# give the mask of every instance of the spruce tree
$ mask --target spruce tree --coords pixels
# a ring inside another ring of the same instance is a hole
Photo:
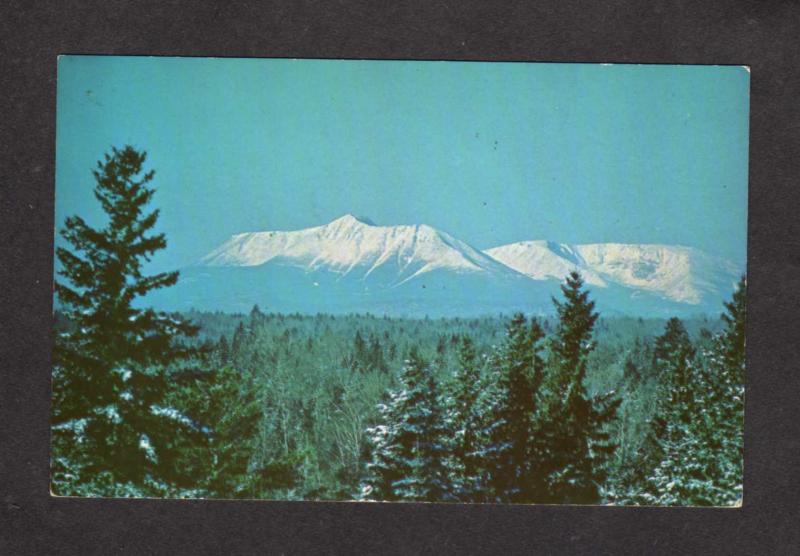
[[[436,383],[430,367],[421,357],[415,347],[411,349],[409,358],[400,375],[400,389],[389,393],[387,403],[378,406],[381,423],[367,430],[373,445],[372,461],[368,466],[369,476],[364,492],[368,498],[378,500],[438,501],[453,499],[445,462],[447,456],[444,419]]]
[[[743,479],[745,370],[746,281],[744,275],[740,280],[730,302],[725,303],[725,312],[721,315],[726,327],[716,340],[709,358],[708,373],[709,381],[712,385],[711,404],[715,411],[711,414],[713,425],[711,432],[714,436],[713,446],[719,448],[719,456],[715,458],[718,491],[714,503],[722,505],[729,505],[741,499]]]
[[[213,425],[213,430],[209,443],[209,450],[211,469],[206,483],[209,495],[219,497],[250,497],[257,494],[254,490],[254,478],[251,472],[251,461],[257,438],[262,412],[256,390],[247,383],[241,381],[239,373],[226,365],[211,374],[203,392],[205,405],[201,410],[201,414]]]
[[[666,505],[731,505],[742,499],[744,391],[746,294],[746,285],[743,277],[730,302],[725,303],[726,312],[721,316],[726,328],[715,339],[711,348],[703,353],[702,364],[695,365],[691,386],[687,390],[691,397],[685,401],[680,398],[667,420],[665,436],[661,443],[663,457],[648,478],[648,490],[644,497],[645,502]]]
[[[545,382],[543,396],[543,415],[541,433],[546,447],[542,457],[548,484],[548,498],[554,502],[579,503],[596,503],[600,501],[607,474],[607,461],[616,448],[607,430],[609,424],[615,417],[620,401],[613,392],[590,397],[585,386],[588,358],[594,347],[593,329],[598,317],[583,285],[582,277],[573,270],[561,287],[565,300],[553,299],[559,320],[555,333],[550,342],[549,372]]]
[[[227,365],[217,366],[214,355],[206,366],[211,369],[189,375],[177,375],[173,377],[174,385],[170,397],[172,404],[195,423],[204,433],[204,440],[185,447],[178,464],[195,474],[194,494],[203,497],[256,497],[255,476],[251,471],[251,462],[255,447],[262,412],[256,392],[247,381],[242,381],[240,373]]]
[[[695,350],[681,319],[671,317],[666,324],[663,334],[656,338],[652,365],[658,385],[656,392],[656,406],[640,451],[637,464],[637,473],[629,487],[634,501],[645,502],[653,502],[661,483],[646,476],[668,456],[668,451],[675,448],[675,443],[680,442],[679,433],[693,426],[692,421],[700,416],[695,413],[697,406],[696,394],[702,387],[701,378],[696,367]]]
[[[458,497],[465,501],[472,501],[479,491],[478,479],[481,460],[478,455],[481,411],[478,401],[481,390],[481,377],[478,357],[472,340],[464,335],[459,351],[458,368],[448,391],[447,406],[447,427],[452,440],[452,457],[450,463],[451,481]]]
[[[544,333],[535,319],[528,328],[525,316],[521,313],[514,316],[508,327],[505,341],[493,363],[497,369],[494,375],[495,384],[487,414],[489,425],[485,430],[483,455],[486,471],[485,487],[494,501],[526,502],[535,501],[544,495],[541,471],[539,467],[541,452],[537,443],[537,403],[538,391],[541,384],[544,363],[540,355]]]
[[[382,347],[380,341],[376,335],[371,334],[369,339],[368,358],[368,368],[373,371],[388,372],[388,365],[385,360]]]
[[[745,283],[743,278],[729,303],[725,303],[726,312],[721,316],[726,329],[714,339],[712,347],[704,351],[697,360],[688,357],[685,350],[678,350],[672,358],[670,380],[666,382],[662,397],[669,405],[658,438],[661,458],[648,475],[645,490],[635,501],[661,505],[732,505],[742,498],[743,433],[745,344],[744,331],[746,311],[745,302]]]
[[[651,424],[652,441],[658,442],[664,431],[664,427],[672,408],[679,407],[686,409],[673,415],[685,421],[691,418],[690,414],[694,409],[694,392],[698,386],[698,377],[694,371],[695,365],[695,350],[681,319],[671,318],[666,324],[664,333],[655,340],[653,367],[661,387],[657,399],[657,408]]]
[[[61,234],[72,250],[60,246],[55,250],[61,266],[55,288],[63,314],[69,322],[69,331],[57,335],[54,353],[52,422],[53,491],[61,495],[140,495],[169,492],[180,477],[173,464],[177,457],[176,438],[181,430],[192,432],[191,422],[164,402],[169,386],[168,367],[189,359],[193,352],[175,338],[194,335],[197,329],[174,316],[136,307],[133,302],[151,291],[176,284],[178,272],[144,275],[143,266],[153,254],[166,247],[165,235],[152,233],[160,211],[146,211],[155,191],[149,187],[155,172],[144,172],[145,154],[129,146],[106,155],[93,173],[95,180],[94,194],[107,217],[104,227],[94,228],[78,215],[67,218]]]
[[[231,351],[229,346],[228,341],[225,335],[221,335],[215,349],[216,362],[220,365],[225,365],[229,363],[231,355],[230,353]]]

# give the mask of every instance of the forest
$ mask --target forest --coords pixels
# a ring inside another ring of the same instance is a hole
[[[167,244],[164,235],[153,232],[159,213],[147,208],[153,197],[153,171],[144,172],[145,153],[127,147],[109,152],[95,169],[95,196],[108,217],[104,228],[93,228],[77,215],[67,219],[60,233],[71,248],[58,247],[53,377],[51,491],[62,496],[160,497],[651,505],[734,505],[742,500],[743,437],[746,297],[744,276],[719,314],[682,320],[600,316],[579,273],[566,276],[551,315],[488,315],[482,318],[408,319],[377,315],[279,314],[257,305],[247,314],[199,312],[165,313],[146,307],[147,292],[174,285],[180,277],[177,271],[145,276],[144,265]]]

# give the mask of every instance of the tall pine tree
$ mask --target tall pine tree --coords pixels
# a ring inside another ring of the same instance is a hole
[[[598,315],[594,310],[594,302],[589,300],[587,291],[583,290],[583,280],[577,272],[572,271],[561,288],[565,301],[553,299],[559,319],[556,331],[550,343],[550,362],[543,394],[543,415],[541,433],[546,448],[542,457],[548,484],[548,501],[567,503],[598,503],[602,498],[602,491],[607,475],[607,461],[617,447],[609,440],[608,425],[615,417],[620,400],[610,393],[590,397],[585,386],[588,358],[594,347],[593,331]]]
[[[178,272],[144,275],[142,266],[154,253],[166,247],[165,235],[152,233],[160,212],[145,210],[155,192],[149,185],[155,172],[144,172],[145,154],[129,146],[106,155],[93,173],[95,180],[94,194],[107,217],[104,227],[94,228],[79,216],[68,217],[60,234],[72,248],[57,247],[56,253],[61,266],[55,290],[70,328],[57,336],[54,352],[52,424],[53,491],[61,495],[140,495],[169,492],[181,478],[176,466],[179,432],[194,433],[192,423],[164,401],[169,382],[167,367],[189,359],[193,352],[175,338],[194,335],[197,329],[173,316],[134,307],[134,301],[151,291],[176,284]]]
[[[364,493],[367,498],[379,500],[440,501],[453,499],[446,466],[446,431],[436,382],[430,367],[422,358],[416,349],[412,347],[409,358],[400,375],[400,389],[389,393],[388,402],[378,407],[382,423],[368,430],[373,447],[372,463],[368,464],[369,476]]]
[[[726,302],[722,318],[725,323],[725,329],[716,340],[709,366],[710,380],[713,386],[712,402],[716,410],[713,415],[714,421],[714,431],[717,435],[721,456],[716,459],[719,493],[715,502],[726,506],[742,499],[744,443],[745,364],[746,281],[744,275],[740,280],[730,302]]]
[[[543,478],[539,465],[541,458],[537,434],[537,405],[538,391],[542,381],[544,363],[540,355],[544,334],[538,323],[533,319],[529,328],[524,314],[515,314],[508,327],[505,342],[492,364],[497,368],[493,374],[494,384],[487,413],[488,425],[484,430],[484,446],[482,453],[486,475],[484,482],[490,499],[495,501],[522,502],[536,501],[544,495]]]
[[[646,503],[665,505],[731,505],[742,499],[744,388],[746,295],[746,285],[743,277],[730,302],[725,303],[726,312],[721,316],[726,328],[715,338],[712,348],[703,354],[704,365],[695,364],[689,387],[680,389],[685,395],[673,396],[671,410],[666,419],[665,430],[661,440],[662,459],[651,472],[643,498]]]
[[[478,401],[481,390],[481,375],[478,357],[472,340],[465,335],[461,341],[457,369],[448,390],[447,405],[447,428],[452,440],[452,452],[449,464],[453,488],[459,498],[465,501],[473,501],[479,490],[478,478],[481,461],[478,452],[480,448],[479,442],[481,411]]]
[[[663,461],[676,442],[680,442],[680,432],[691,426],[693,420],[700,417],[696,413],[697,406],[696,393],[702,385],[695,361],[695,350],[681,319],[671,317],[666,324],[663,334],[656,338],[652,365],[658,385],[656,392],[656,406],[638,456],[637,471],[629,488],[633,501],[652,503],[661,484],[646,475]]]

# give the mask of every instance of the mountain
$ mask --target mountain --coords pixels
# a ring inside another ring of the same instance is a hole
[[[446,233],[424,225],[376,226],[368,219],[355,217],[348,214],[325,225],[297,231],[273,231],[237,234],[202,259],[202,263],[208,266],[257,266],[273,262],[296,267],[311,272],[323,269],[345,277],[367,280],[374,274],[383,274],[387,286],[396,286],[432,271],[445,270],[457,273],[487,273],[509,276],[517,273],[491,257]]]
[[[742,271],[729,261],[709,255],[693,248],[673,245],[603,243],[574,245],[544,241],[524,241],[487,249],[486,253],[501,262],[535,280],[557,279],[573,269],[579,271],[600,296],[603,289],[617,286],[648,293],[701,310],[708,306],[711,311],[729,296]]]
[[[339,313],[361,312],[411,316],[472,316],[522,310],[531,313],[548,313],[553,310],[551,296],[558,294],[561,281],[572,269],[580,270],[597,301],[597,308],[607,314],[676,315],[719,310],[738,276],[733,266],[687,247],[607,244],[571,245],[540,241],[521,242],[481,251],[441,230],[425,225],[378,226],[369,219],[348,214],[325,225],[294,231],[262,231],[234,235],[195,264],[182,270],[177,286],[160,291],[147,301],[158,307],[173,310],[197,309],[247,312],[255,302],[270,311],[312,313],[322,312]]]
[[[537,311],[546,310],[551,295],[557,292],[557,284],[535,282],[459,239],[427,225],[377,226],[368,219],[347,214],[325,225],[294,231],[271,231],[236,234],[204,257],[196,265],[183,269],[177,286],[159,291],[150,301],[161,308],[183,310],[191,308],[232,311],[248,311],[255,302],[271,311],[313,313],[320,312],[340,313],[359,312],[414,316],[462,316],[513,311],[525,306]]]

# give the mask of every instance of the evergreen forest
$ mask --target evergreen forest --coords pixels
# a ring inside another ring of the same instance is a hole
[[[107,217],[103,227],[92,227],[79,216],[68,217],[60,231],[66,245],[57,248],[55,335],[52,377],[51,490],[59,496],[223,498],[323,500],[729,506],[742,501],[743,437],[746,297],[744,276],[718,314],[682,320],[606,317],[596,312],[591,293],[577,272],[566,275],[550,315],[490,315],[480,318],[409,319],[367,314],[280,314],[255,304],[247,315],[197,311],[166,313],[147,307],[147,292],[172,286],[181,278],[177,272],[146,274],[147,261],[167,246],[167,237],[154,231],[159,215],[144,152],[127,147],[110,151],[94,169],[94,195]]]

